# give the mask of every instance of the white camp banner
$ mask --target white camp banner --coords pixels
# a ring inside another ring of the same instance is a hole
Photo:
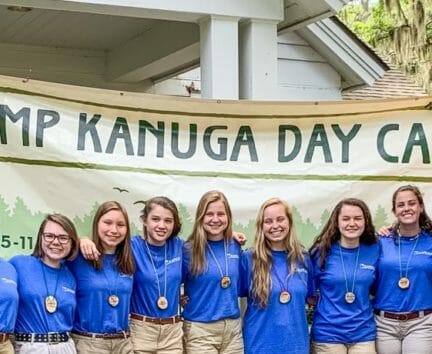
[[[139,214],[145,200],[157,195],[164,195],[174,200],[179,207],[183,225],[182,235],[187,236],[191,230],[197,202],[202,194],[211,189],[221,190],[227,195],[234,213],[234,229],[246,233],[250,243],[253,238],[255,216],[263,200],[276,196],[286,199],[293,208],[298,235],[307,247],[327,218],[334,205],[343,197],[359,197],[368,203],[377,227],[392,222],[391,203],[392,192],[402,184],[415,184],[423,191],[427,207],[432,204],[432,180],[430,154],[432,139],[432,114],[429,108],[431,98],[380,101],[292,103],[286,102],[226,101],[177,98],[95,89],[0,77],[0,257],[8,258],[14,254],[31,252],[41,220],[46,213],[59,212],[71,217],[81,235],[90,235],[92,217],[99,203],[108,200],[117,200],[128,209],[135,233],[140,231]]]

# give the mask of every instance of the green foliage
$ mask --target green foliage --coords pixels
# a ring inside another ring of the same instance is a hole
[[[389,36],[391,31],[394,26],[393,22],[389,14],[385,10],[384,6],[381,2],[371,7],[366,13],[361,5],[351,4],[345,6],[338,16],[341,20],[343,22],[364,41],[375,47],[376,43]]]
[[[2,197],[0,195],[0,257],[9,258],[16,254],[28,254],[32,252],[36,241],[36,237],[41,223],[46,214],[40,212],[32,213],[21,197],[16,199],[13,207],[7,205]]]
[[[179,204],[178,207],[179,214],[182,225],[181,234],[183,239],[187,239],[191,233],[193,228],[193,220],[194,222],[193,216],[189,213],[187,209],[183,204]]]
[[[237,232],[240,232],[246,235],[247,239],[247,241],[245,247],[248,248],[252,246],[255,232],[255,220],[249,220],[249,221],[246,225],[235,223],[233,225],[233,230]]]
[[[41,222],[46,214],[39,212],[32,213],[26,204],[21,198],[17,198],[12,207],[7,204],[2,196],[0,196],[0,256],[7,259],[16,254],[30,254],[36,241],[36,236]],[[326,223],[330,215],[329,210],[324,210],[321,216],[319,225],[315,225],[309,218],[305,219],[297,208],[293,208],[293,213],[297,234],[301,242],[305,247],[309,247],[312,243],[314,239]],[[99,204],[95,202],[89,211],[82,217],[76,216],[72,218],[80,236],[91,236],[91,230],[93,217]],[[178,209],[183,226],[182,233],[183,238],[187,238],[191,232],[193,227],[194,215],[190,213],[184,205],[179,204]],[[245,224],[234,222],[233,227],[235,231],[244,233],[248,239],[246,247],[252,246],[255,230],[255,220],[250,220]],[[374,221],[377,228],[389,224],[388,217],[385,209],[379,205],[374,215]],[[137,234],[142,234],[141,225],[138,226],[131,224],[132,235]]]
[[[82,238],[84,236],[88,238],[92,238],[92,224],[93,218],[100,204],[95,202],[90,212],[86,214],[85,214],[83,218],[75,217],[73,220],[75,226],[77,230],[78,236],[79,234]]]
[[[420,86],[430,93],[432,92],[432,72],[429,67],[432,60],[432,1],[428,0],[379,0],[360,0],[351,2],[341,10],[338,16],[353,32],[383,55],[399,69],[406,74]]]
[[[385,209],[380,205],[379,205],[373,217],[373,221],[376,229],[377,230],[383,226],[386,226],[390,224],[390,222],[387,216]]]
[[[292,210],[294,220],[298,238],[303,245],[307,248],[312,245],[314,239],[318,233],[318,228],[311,222],[309,218],[304,221],[301,215],[297,208],[294,207]]]

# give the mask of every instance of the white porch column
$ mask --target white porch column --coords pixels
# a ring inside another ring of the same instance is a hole
[[[276,97],[277,89],[277,22],[273,21],[257,20],[248,20],[240,24],[239,41],[240,45],[239,48],[240,67],[239,72],[240,92],[239,97],[242,99],[264,100]]]
[[[201,87],[201,95],[203,98],[226,99],[239,99],[238,66],[238,18],[219,16],[210,16],[199,21],[200,29],[200,47]]]

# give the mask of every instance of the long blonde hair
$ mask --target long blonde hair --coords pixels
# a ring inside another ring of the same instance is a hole
[[[205,271],[207,264],[205,254],[207,242],[207,235],[204,229],[204,217],[207,211],[208,205],[217,201],[221,201],[224,205],[227,216],[228,225],[224,233],[224,240],[231,240],[232,236],[232,213],[226,196],[220,191],[213,190],[205,193],[200,200],[197,207],[193,230],[187,241],[191,243],[190,268],[191,275],[197,275]]]
[[[287,259],[292,273],[297,267],[298,262],[304,263],[304,250],[297,237],[293,220],[292,213],[288,204],[284,201],[278,198],[271,198],[263,203],[260,208],[256,220],[256,229],[252,253],[253,267],[252,294],[255,302],[262,308],[267,306],[270,294],[271,282],[272,257],[270,243],[264,235],[263,230],[264,211],[268,207],[275,205],[282,205],[289,222],[289,232],[284,244],[285,250],[288,252]]]

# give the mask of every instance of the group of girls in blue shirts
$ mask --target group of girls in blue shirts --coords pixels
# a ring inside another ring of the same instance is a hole
[[[142,212],[143,236],[131,236],[127,212],[119,203],[111,201],[100,204],[93,221],[92,240],[79,240],[72,222],[63,215],[51,214],[41,224],[35,249],[31,256],[15,256],[8,262],[0,260],[0,353],[231,353],[366,353],[370,354],[429,353],[432,346],[432,261],[431,221],[426,213],[422,195],[416,186],[407,185],[397,189],[393,195],[392,210],[397,220],[389,235],[377,238],[368,206],[357,198],[343,199],[336,205],[328,221],[307,253],[297,238],[291,209],[283,199],[272,198],[262,203],[257,216],[253,247],[243,252],[239,243],[243,237],[232,231],[232,213],[226,197],[221,191],[209,191],[202,196],[198,204],[192,233],[185,242],[180,237],[181,224],[176,204],[164,196],[148,200]],[[315,307],[312,328],[308,327],[305,304]],[[242,317],[238,300],[243,297],[248,304]]]

